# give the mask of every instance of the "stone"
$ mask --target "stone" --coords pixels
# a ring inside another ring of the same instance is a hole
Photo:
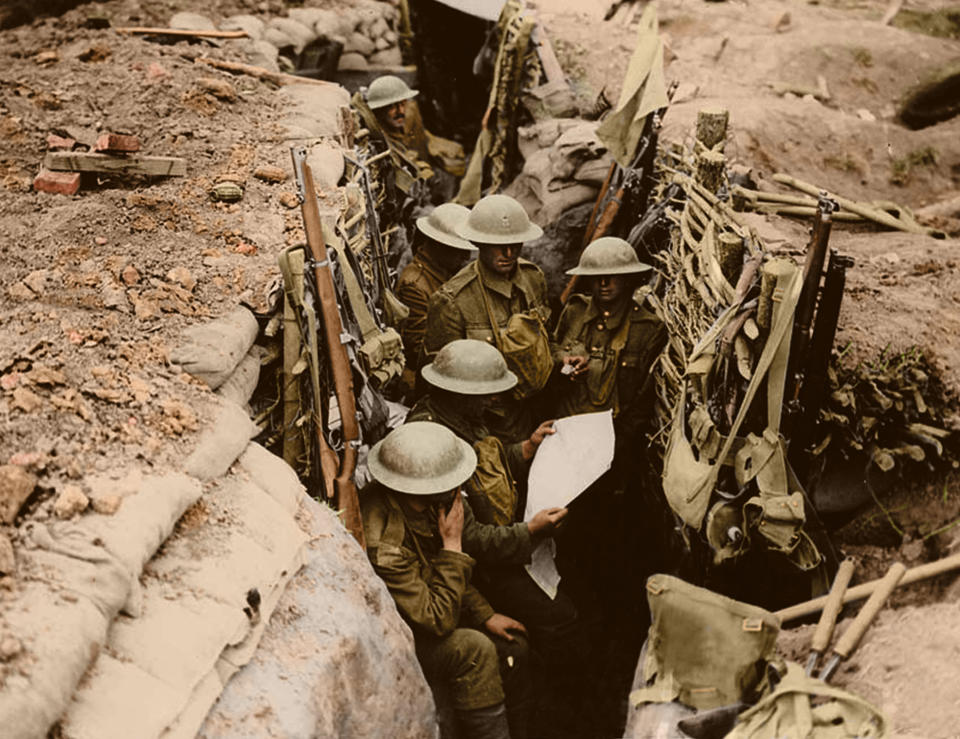
[[[105,308],[110,308],[119,310],[122,312],[130,312],[130,305],[125,290],[114,282],[112,278],[105,276],[101,282],[101,297]]]
[[[293,192],[285,191],[278,196],[278,201],[284,208],[291,209],[299,207],[300,203],[298,197]]]
[[[215,24],[207,17],[196,13],[188,12],[177,12],[171,19],[169,23],[169,28],[181,30],[199,31],[216,30]]]
[[[402,55],[399,47],[391,47],[377,52],[370,57],[369,62],[370,66],[375,67],[396,67],[402,65]]]
[[[118,495],[104,495],[106,496],[95,497],[91,499],[91,505],[95,512],[104,515],[111,515],[115,514],[122,504],[122,497]]]
[[[166,275],[166,281],[178,284],[186,290],[191,291],[196,287],[197,280],[187,268],[182,266],[178,266],[169,270]]]
[[[54,504],[54,512],[60,519],[68,519],[79,513],[87,509],[90,501],[79,486],[70,484],[64,486],[57,498]]]
[[[0,465],[0,522],[9,524],[14,521],[22,506],[32,493],[38,481],[37,477],[22,467],[8,464],[9,465]]]
[[[35,299],[35,294],[24,283],[19,282],[7,288],[7,294],[10,299],[23,301]]]
[[[369,67],[367,60],[363,55],[355,52],[343,53],[338,64],[338,71],[366,71]]]
[[[0,642],[0,660],[5,662],[15,657],[22,652],[23,648],[22,643],[16,637],[10,636],[5,636]]]
[[[368,37],[358,32],[354,32],[347,37],[344,49],[344,53],[358,53],[365,57],[371,55],[375,50],[375,43]]]
[[[265,28],[265,23],[259,18],[255,16],[247,14],[240,14],[231,16],[223,20],[220,25],[220,29],[225,31],[236,30],[244,30],[251,39],[258,40],[262,38]]]
[[[281,167],[273,165],[260,165],[254,172],[254,177],[267,182],[278,183],[285,181],[288,177],[288,173]]]
[[[237,100],[237,94],[233,85],[225,79],[209,77],[196,79],[196,84],[203,90],[211,94],[218,99],[229,102],[233,102]]]
[[[285,227],[283,215],[267,210],[249,210],[244,213],[243,220],[243,234],[246,239],[262,246],[278,246],[283,244],[283,234]]]
[[[245,49],[246,56],[249,63],[254,66],[260,67],[272,72],[279,72],[278,58],[279,52],[277,47],[265,40],[259,39],[248,43]]]
[[[35,293],[40,294],[45,292],[47,288],[50,276],[50,271],[41,268],[30,273],[24,278],[23,282]]]
[[[290,18],[274,18],[268,23],[264,34],[264,38],[274,43],[273,36],[277,32],[287,38],[288,42],[284,44],[276,43],[277,47],[292,46],[298,55],[306,45],[310,43],[316,38],[316,34],[311,27],[306,26]]]
[[[140,274],[134,265],[128,264],[123,269],[120,274],[121,279],[125,285],[130,286],[138,284],[140,280]]]
[[[51,171],[42,167],[33,181],[33,189],[39,192],[67,195],[73,195],[78,192],[81,182],[81,173],[77,172]]]
[[[43,398],[32,391],[24,387],[17,387],[13,393],[13,401],[12,406],[28,413],[34,412],[43,405]]]
[[[0,531],[0,575],[7,575],[15,572],[16,568],[16,560],[14,550],[11,542],[8,536],[4,533]]]

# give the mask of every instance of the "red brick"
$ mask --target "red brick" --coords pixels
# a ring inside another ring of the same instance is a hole
[[[47,145],[49,150],[71,150],[77,142],[72,138],[61,137],[55,134],[49,134],[47,137]]]
[[[42,169],[33,181],[34,190],[65,195],[73,195],[79,190],[81,179],[81,173],[77,172],[69,172],[53,171]]]
[[[140,144],[137,136],[109,133],[99,135],[93,151],[102,152],[136,152],[140,150]]]

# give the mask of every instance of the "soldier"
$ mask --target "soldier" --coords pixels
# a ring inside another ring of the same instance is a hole
[[[413,631],[418,657],[429,679],[447,684],[462,731],[467,738],[504,739],[524,737],[527,704],[525,626],[514,619],[496,612],[469,582],[476,560],[527,562],[536,540],[551,533],[566,513],[565,508],[540,511],[530,522],[504,526],[487,526],[477,523],[460,495],[460,487],[474,472],[477,460],[471,446],[437,423],[410,423],[396,429],[371,448],[367,464],[375,481],[361,494],[363,519],[369,557],[377,574],[383,579],[400,612]]]
[[[499,351],[485,342],[463,339],[448,343],[421,372],[430,388],[409,413],[407,422],[431,421],[444,425],[472,446],[477,456],[477,468],[464,487],[470,507],[480,523],[511,526],[523,512],[516,481],[525,479],[528,465],[545,437],[553,432],[552,421],[543,422],[524,442],[504,446],[498,438],[489,434],[484,424],[483,412],[494,396],[511,390],[518,383]],[[559,592],[553,600],[545,594],[522,567],[515,564],[480,565],[473,575],[478,588],[494,607],[520,619],[529,630],[534,651],[542,658],[545,672],[538,682],[556,703],[567,703],[571,681],[558,672],[577,673],[584,656],[578,632],[577,611],[565,592]]]
[[[529,220],[522,206],[510,196],[495,194],[483,198],[474,206],[465,222],[458,229],[458,234],[479,248],[478,259],[462,268],[430,299],[424,343],[425,361],[432,360],[442,347],[456,339],[469,338],[488,342],[502,351],[509,367],[518,377],[518,386],[510,393],[501,393],[491,403],[490,431],[505,442],[518,442],[528,438],[537,424],[539,410],[535,405],[535,397],[549,379],[553,364],[545,325],[550,317],[545,276],[538,266],[519,257],[524,242],[539,238],[544,231]]]
[[[411,310],[401,327],[401,331],[406,359],[403,380],[408,392],[408,397],[412,397],[417,371],[419,367],[425,328],[428,300],[449,278],[461,268],[468,257],[476,252],[476,248],[455,234],[456,227],[465,220],[469,212],[466,207],[453,203],[446,203],[437,207],[427,216],[417,218],[416,227],[424,237],[412,260],[399,276],[396,288],[397,297]]]
[[[641,276],[653,268],[640,262],[631,244],[617,237],[603,237],[586,246],[576,267],[567,272],[590,279],[590,296],[572,295],[560,317],[554,336],[554,357],[560,370],[553,379],[556,416],[613,410],[616,441],[613,468],[571,506],[570,525],[560,546],[558,563],[577,604],[585,610],[597,610],[610,644],[616,642],[619,648],[603,653],[604,643],[597,643],[595,653],[604,674],[619,674],[626,681],[640,647],[635,637],[647,614],[640,594],[656,553],[660,508],[655,495],[643,482],[646,442],[642,435],[651,417],[652,393],[648,392],[651,366],[665,344],[666,334],[662,321],[645,305],[645,291],[636,287]],[[594,703],[599,706],[605,698],[601,693]]]
[[[392,75],[384,75],[372,81],[368,89],[356,93],[350,101],[369,129],[381,138],[391,151],[396,175],[397,186],[404,192],[418,199],[416,180],[429,190],[431,202],[444,202],[453,196],[457,178],[462,177],[465,171],[465,158],[462,146],[455,142],[432,134],[426,130],[415,104],[407,104],[420,93],[410,88],[402,79]]]

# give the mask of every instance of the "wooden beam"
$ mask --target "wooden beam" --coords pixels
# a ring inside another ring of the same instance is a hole
[[[148,156],[122,156],[85,152],[68,152],[49,152],[44,159],[44,166],[50,170],[63,171],[96,172],[123,174],[137,174],[151,176],[186,176],[186,160],[181,158]]]
[[[114,30],[122,34],[147,35],[161,35],[185,37],[206,38],[231,39],[247,37],[248,33],[242,30],[221,31],[219,30],[192,30],[176,29],[157,27],[118,27]]]
[[[542,25],[538,23],[534,28],[532,35],[532,39],[536,43],[538,52],[544,72],[548,82],[559,82],[566,83],[566,78],[561,66],[556,56],[551,43]]]

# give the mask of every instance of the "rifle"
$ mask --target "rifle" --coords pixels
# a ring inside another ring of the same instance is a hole
[[[326,347],[333,378],[334,390],[340,414],[344,447],[337,475],[333,480],[337,506],[343,511],[343,523],[361,546],[366,547],[354,476],[360,439],[352,372],[344,338],[344,333],[336,297],[331,264],[323,237],[319,210],[311,168],[306,162],[306,150],[302,147],[291,147],[294,173],[301,205],[307,242],[313,260],[309,263],[312,268],[323,322]],[[322,449],[327,444],[319,422],[315,431]]]
[[[387,257],[383,245],[375,203],[370,184],[369,164],[375,160],[388,154],[389,149],[365,162],[361,159],[359,151],[355,150],[356,160],[345,156],[344,159],[356,168],[361,174],[361,181],[364,192],[366,209],[366,230],[370,235],[375,277],[377,282],[379,295],[387,324],[396,328],[409,314],[409,308],[400,301],[390,288],[386,262]]]

